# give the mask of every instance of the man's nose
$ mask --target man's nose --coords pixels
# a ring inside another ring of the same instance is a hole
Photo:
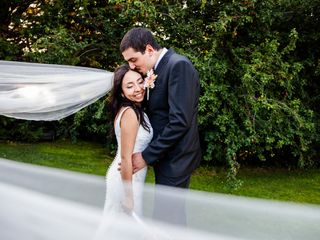
[[[130,69],[135,69],[136,66],[132,63],[130,61],[129,64]]]

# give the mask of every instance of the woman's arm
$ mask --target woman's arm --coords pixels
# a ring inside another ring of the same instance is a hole
[[[132,164],[132,156],[139,126],[139,122],[136,114],[132,108],[128,108],[123,114],[120,120],[121,138],[121,175],[124,185],[125,194],[125,198],[123,202],[125,208],[130,211],[133,209],[133,204],[132,180],[133,171]]]
[[[132,156],[136,139],[137,134],[139,126],[139,122],[138,121],[137,116],[133,109],[129,108],[128,108],[123,114],[120,120],[121,138],[121,174],[123,181],[129,182],[132,181]]]

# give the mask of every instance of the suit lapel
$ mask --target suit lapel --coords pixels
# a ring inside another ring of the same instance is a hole
[[[158,77],[156,80],[155,84],[155,88],[159,87],[159,85],[163,84],[163,77],[161,77],[163,71],[165,71],[166,67],[171,56],[175,53],[174,50],[170,49],[169,49],[162,58],[159,63],[157,67],[154,71],[155,74],[159,76]],[[152,101],[152,96],[154,92],[154,89],[149,89],[150,93],[150,100],[148,104],[150,104],[150,101]]]
[[[166,66],[172,54],[174,54],[174,53],[173,49],[169,49],[166,53],[162,58],[159,63],[156,69],[155,68],[155,73],[157,74],[161,73],[162,69]]]

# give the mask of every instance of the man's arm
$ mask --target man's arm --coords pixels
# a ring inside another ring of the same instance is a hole
[[[185,133],[191,126],[193,117],[196,113],[195,109],[198,101],[198,92],[197,92],[199,81],[198,74],[192,65],[188,60],[183,58],[175,63],[170,69],[168,85],[169,120],[169,121],[163,130],[149,145],[142,153],[143,159],[149,164],[153,164],[157,159],[161,159],[171,147],[172,147],[183,137]]]

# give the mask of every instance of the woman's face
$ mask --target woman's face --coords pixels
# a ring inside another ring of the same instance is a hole
[[[137,103],[141,103],[143,101],[145,92],[144,87],[144,80],[140,74],[134,71],[129,70],[125,75],[122,82],[122,92],[126,98],[133,102]]]

